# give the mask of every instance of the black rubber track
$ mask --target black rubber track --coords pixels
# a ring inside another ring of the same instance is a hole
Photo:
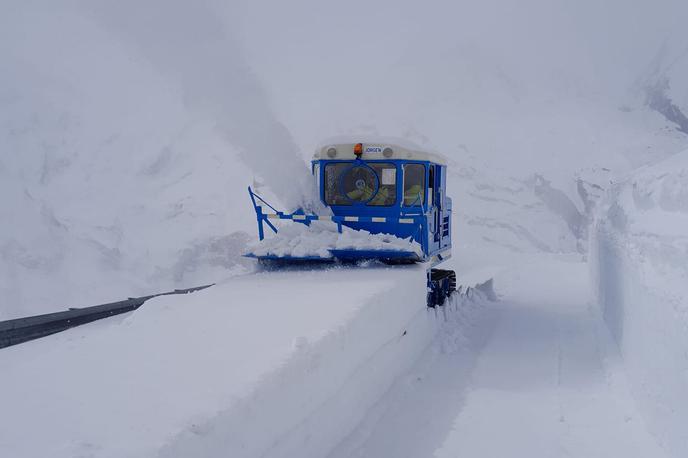
[[[454,271],[442,269],[432,269],[430,275],[430,280],[432,284],[431,291],[428,291],[427,306],[430,307],[442,306],[451,294],[456,291],[456,275]]]

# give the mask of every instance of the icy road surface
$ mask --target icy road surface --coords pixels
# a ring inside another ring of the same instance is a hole
[[[331,458],[356,457],[567,457],[658,457],[666,456],[645,427],[635,408],[615,345],[610,338],[596,307],[591,305],[587,266],[582,262],[541,257],[503,270],[495,279],[496,289],[502,296],[500,302],[487,304],[463,343],[442,334],[407,375],[398,379],[393,387],[351,434],[331,453]]]

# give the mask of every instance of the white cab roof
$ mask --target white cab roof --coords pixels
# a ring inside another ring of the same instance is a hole
[[[314,160],[324,159],[345,160],[354,160],[355,156],[353,151],[354,147],[357,143],[362,143],[363,147],[362,159],[375,160],[395,159],[427,161],[443,165],[447,165],[447,159],[439,154],[422,150],[421,147],[402,139],[358,137],[337,137],[327,140],[318,147],[313,157]],[[336,149],[336,154],[333,158],[328,155],[328,151],[332,148]],[[392,150],[391,156],[387,157],[382,153],[388,148]]]

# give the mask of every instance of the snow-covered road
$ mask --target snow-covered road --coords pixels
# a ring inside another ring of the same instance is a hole
[[[535,259],[504,270],[495,280],[502,301],[485,305],[471,318],[473,324],[459,342],[445,331],[410,372],[399,380],[359,426],[330,456],[338,458],[347,456],[442,457],[474,456],[555,457],[563,456],[592,457],[624,456],[657,457],[666,455],[648,432],[635,408],[615,345],[609,336],[597,308],[591,305],[589,281],[585,262],[547,258]]]
[[[14,413],[0,421],[0,456],[26,457],[41,456],[161,456],[175,458],[190,456],[351,457],[609,457],[661,457],[667,455],[646,428],[636,408],[616,346],[590,296],[587,264],[578,257],[521,254],[517,259],[466,269],[458,259],[454,264],[462,281],[493,271],[500,300],[494,303],[478,292],[474,298],[459,298],[436,310],[424,309],[424,272],[417,267],[263,273],[235,278],[189,297],[159,297],[135,313],[92,324],[2,351],[0,363],[7,371],[0,380],[0,403]],[[281,297],[299,298],[285,307]],[[34,431],[41,431],[41,441],[31,441]],[[36,375],[50,372],[50,379]],[[338,295],[326,295],[337,287]]]

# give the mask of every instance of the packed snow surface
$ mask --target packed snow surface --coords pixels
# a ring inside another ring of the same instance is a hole
[[[16,457],[52,456],[137,457],[239,456],[254,457],[481,456],[668,456],[662,440],[646,421],[614,342],[590,293],[586,265],[578,255],[520,255],[505,260],[481,259],[472,271],[455,264],[460,278],[485,278],[485,272],[495,273],[499,302],[486,301],[491,289],[435,310],[425,309],[425,275],[419,267],[270,272],[238,277],[208,290],[186,296],[155,298],[137,311],[0,351],[3,377],[0,381],[0,403],[13,414],[0,417],[0,455]]]
[[[491,264],[500,301],[483,303],[479,308],[462,307],[463,321],[445,329],[408,372],[401,376],[352,433],[333,450],[329,458],[374,457],[418,458],[495,457],[664,457],[666,453],[648,430],[632,396],[622,362],[596,305],[592,301],[586,263],[578,256],[520,255]]]
[[[380,251],[411,252],[422,257],[422,250],[419,244],[411,239],[402,239],[390,234],[372,234],[366,231],[356,230],[343,226],[342,233],[338,232],[336,224],[315,221],[309,226],[298,223],[293,223],[280,227],[278,233],[273,236],[262,241],[250,244],[247,251],[257,256],[300,257],[314,257],[326,259],[332,258],[331,250],[353,250],[360,251],[367,250]]]

